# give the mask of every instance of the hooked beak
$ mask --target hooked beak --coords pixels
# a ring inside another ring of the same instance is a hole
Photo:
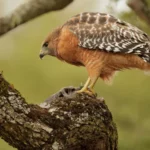
[[[40,59],[42,59],[44,56],[44,54],[39,54]]]

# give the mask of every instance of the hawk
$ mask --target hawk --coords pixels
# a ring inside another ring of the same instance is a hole
[[[85,66],[87,70],[89,76],[87,81],[81,90],[77,91],[78,93],[83,92],[90,94],[94,94],[93,88],[96,82],[99,77],[105,80],[110,80],[115,72],[124,69],[138,68],[138,69],[146,71],[150,70],[150,39],[147,34],[142,31],[136,27],[126,22],[116,18],[111,15],[102,13],[84,12],[73,17],[61,26],[56,29],[51,33],[47,37],[42,44],[42,48],[40,52],[40,59],[46,55],[54,56],[61,60],[74,65],[79,66]]]

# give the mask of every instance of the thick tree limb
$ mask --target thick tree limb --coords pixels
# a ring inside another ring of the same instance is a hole
[[[25,100],[16,89],[5,80],[0,73],[0,137],[14,147],[20,150],[34,150],[32,149],[41,150],[117,150],[117,130],[115,125],[112,119],[112,116],[106,105],[102,99],[94,97],[91,97],[85,94],[77,94],[73,91],[77,90],[73,88],[66,88],[57,93],[53,95],[43,103],[40,106],[36,105],[27,104]],[[17,26],[26,22],[40,15],[53,10],[58,10],[63,8],[74,0],[30,0],[18,8],[11,14],[7,16],[0,19],[0,35],[2,35],[13,29]]]
[[[128,5],[138,16],[149,24],[150,24],[150,7],[149,9],[148,4],[146,0],[128,0],[127,5],[128,3]]]
[[[55,10],[59,10],[63,8],[72,2],[74,0],[28,0],[28,1],[21,5],[14,11],[10,14],[4,17],[0,18],[0,35],[2,35],[6,33],[12,29],[13,29],[18,26],[28,21],[45,13]]]
[[[34,150],[32,149],[41,150],[117,150],[117,132],[115,124],[113,123],[112,116],[102,98],[91,97],[85,94],[74,94],[75,89],[70,87],[62,90],[51,97],[39,106],[35,105],[27,104],[24,98],[20,94],[17,90],[6,81],[4,79],[2,75],[0,75],[0,137],[7,141],[11,145],[21,150]]]

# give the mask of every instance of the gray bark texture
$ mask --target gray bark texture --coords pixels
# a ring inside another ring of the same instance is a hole
[[[28,1],[21,5],[10,14],[6,16],[0,18],[0,35],[2,35],[15,28],[20,25],[33,19],[41,15],[51,11],[58,10],[62,9],[72,2],[74,0],[28,0]]]
[[[42,103],[40,105],[28,104],[18,91],[10,84],[5,80],[0,72],[0,137],[11,145],[19,150],[117,150],[117,142],[118,138],[116,125],[113,121],[111,113],[108,108],[103,99],[94,97],[84,94],[77,94],[75,88],[71,87],[65,88],[53,95]],[[30,0],[18,7],[15,11],[8,15],[0,18],[0,35],[4,34],[18,26],[38,16],[50,11],[62,9],[74,0]]]
[[[18,91],[10,84],[3,78],[2,74],[0,74],[0,137],[11,145],[19,150],[84,150],[117,150],[117,142],[118,138],[116,126],[113,121],[111,113],[108,108],[103,99],[94,97],[84,94],[79,94],[75,93],[75,88],[71,87],[65,88],[53,95],[44,102],[39,105],[28,104]]]

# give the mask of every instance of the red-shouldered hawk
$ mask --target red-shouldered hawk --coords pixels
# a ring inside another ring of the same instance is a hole
[[[123,69],[136,68],[143,70],[150,70],[150,39],[147,34],[142,31],[136,27],[130,24],[120,20],[108,14],[100,13],[94,13],[86,12],[77,15],[73,17],[69,20],[63,25],[52,32],[48,36],[44,41],[40,54],[40,58],[46,55],[51,55],[56,57],[61,60],[65,61],[71,64],[78,66],[85,66],[88,72],[89,77],[83,88],[79,92],[94,93],[93,89],[94,85],[100,76],[103,80],[108,80],[112,77],[115,72]]]

